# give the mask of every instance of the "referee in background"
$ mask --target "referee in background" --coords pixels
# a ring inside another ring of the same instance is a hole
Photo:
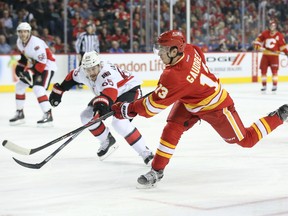
[[[96,26],[91,23],[86,23],[88,24],[84,27],[86,31],[79,34],[75,43],[75,49],[77,54],[80,54],[79,58],[79,66],[81,65],[82,59],[83,56],[85,52],[93,51],[100,52],[99,47],[99,41],[98,37],[95,32],[96,32]],[[83,84],[79,84],[75,86],[78,89],[83,89]]]
[[[81,64],[82,58],[85,52],[93,51],[100,52],[99,47],[99,41],[98,37],[95,32],[96,31],[96,27],[91,23],[88,23],[85,27],[85,29],[86,31],[79,34],[75,43],[75,49],[77,54],[80,54],[79,67]]]

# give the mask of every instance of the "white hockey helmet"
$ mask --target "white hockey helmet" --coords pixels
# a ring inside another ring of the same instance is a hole
[[[17,28],[17,32],[20,30],[26,30],[30,32],[31,32],[31,28],[32,29],[29,23],[25,22],[23,22],[19,24]]]
[[[87,52],[83,55],[82,62],[82,67],[85,69],[93,67],[100,64],[100,58],[99,54],[95,51],[89,51],[91,52]]]

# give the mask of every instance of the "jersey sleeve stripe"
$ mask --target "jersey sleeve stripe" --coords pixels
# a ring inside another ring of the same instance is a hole
[[[165,109],[169,106],[158,104],[153,100],[153,94],[150,94],[148,97],[149,100],[151,105],[156,108],[163,109]]]
[[[157,104],[155,102],[154,103],[150,94],[147,99],[146,97],[143,101],[143,104],[146,112],[148,115],[153,116],[159,113],[167,107],[168,106],[161,106],[164,108],[159,108],[152,106]]]
[[[228,94],[226,90],[221,87],[220,91],[214,92],[216,93],[203,100],[200,103],[196,104],[184,104],[188,111],[195,113],[200,111],[204,111],[213,109],[219,105],[227,98]]]

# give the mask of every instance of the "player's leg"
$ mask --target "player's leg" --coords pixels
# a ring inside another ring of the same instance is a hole
[[[94,124],[88,128],[88,129],[93,136],[100,142],[100,146],[97,152],[97,154],[100,160],[104,160],[106,158],[116,150],[119,146],[112,134],[110,132],[109,128],[105,126],[104,122],[100,122],[95,124]],[[93,107],[89,106],[81,113],[80,117],[83,125],[86,124],[93,118],[94,114]]]
[[[288,115],[288,105],[284,105],[275,111],[270,113],[269,115],[259,119],[255,122],[249,127],[245,128],[234,106],[232,105],[224,109],[206,114],[201,118],[209,123],[227,143],[236,143],[243,147],[250,148],[254,146],[258,141],[276,129],[279,125],[283,124],[283,119],[287,119]]]
[[[37,120],[37,125],[41,127],[52,126],[53,118],[51,108],[51,106],[49,102],[46,90],[48,89],[50,83],[54,73],[53,71],[49,71],[45,70],[41,73],[36,73],[33,77],[34,84],[32,88],[34,93],[37,98],[39,105],[43,113],[42,120],[41,118],[38,122]]]
[[[16,83],[15,87],[15,91],[16,107],[16,112],[14,116],[9,121],[10,125],[17,125],[25,123],[25,118],[23,109],[24,107],[26,97],[25,92],[26,88],[30,86],[29,85],[20,80]]]
[[[113,117],[112,121],[112,125],[116,132],[118,132],[127,142],[138,154],[143,160],[145,164],[147,164],[152,160],[154,156],[152,152],[146,145],[145,141],[143,137],[136,127],[132,125],[132,124],[128,119],[124,119],[120,120],[114,117]]]
[[[277,56],[271,56],[270,59],[270,65],[272,73],[272,91],[276,91],[277,90],[278,78],[279,61],[279,57]]]
[[[138,179],[138,184],[139,182],[138,188],[147,188],[154,187],[158,181],[163,178],[163,172],[170,160],[173,155],[177,145],[183,133],[192,127],[199,119],[198,117],[193,115],[187,111],[183,104],[177,101],[173,106],[171,110],[167,119],[167,123],[163,130],[161,137],[159,146],[158,147],[154,158],[152,162],[152,168],[147,174],[141,175]]]
[[[268,64],[268,60],[266,55],[263,55],[260,63],[261,77],[262,88],[261,89],[262,92],[265,92],[267,88],[267,74]]]
[[[117,132],[123,137],[124,137],[128,144],[141,156],[144,161],[145,164],[147,164],[152,160],[154,156],[151,150],[147,147],[144,139],[138,129],[131,123],[133,121],[127,120],[121,120],[114,118],[113,117],[112,124],[112,125]],[[141,97],[142,96],[142,92],[139,85],[126,92],[119,97],[117,98],[117,102],[131,102]]]

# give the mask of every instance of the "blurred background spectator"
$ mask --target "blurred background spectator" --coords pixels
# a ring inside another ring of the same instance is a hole
[[[12,50],[10,45],[6,42],[6,37],[4,35],[0,35],[0,54],[9,54],[11,51]]]
[[[124,50],[120,47],[119,46],[119,42],[114,40],[113,42],[112,40],[111,46],[113,46],[109,49],[109,53],[124,53]]]
[[[159,27],[160,32],[170,29],[170,0],[166,0],[160,1],[160,18],[157,14],[158,8],[157,1],[148,0],[144,1],[116,0],[68,0],[68,5],[66,5],[60,0],[8,0],[0,2],[0,34],[4,35],[8,45],[13,46],[17,39],[16,32],[16,28],[19,23],[25,21],[31,24],[33,32],[46,41],[49,46],[54,47],[56,53],[68,52],[75,53],[75,43],[79,35],[85,31],[85,26],[89,23],[93,24],[96,28],[96,34],[99,40],[99,48],[102,53],[108,52],[112,46],[112,41],[117,41],[121,49],[125,52],[151,52],[153,43]],[[284,34],[286,41],[288,40],[288,23],[287,0],[275,0],[271,1],[257,0],[219,0],[215,1],[207,0],[190,0],[191,7],[190,26],[188,30],[191,36],[190,41],[199,46],[206,52],[211,51],[241,51],[252,50],[252,42],[262,30],[266,28],[265,24],[271,19],[277,20],[278,26],[278,30]],[[173,28],[181,30],[186,34],[187,30],[186,23],[186,0],[173,0]],[[64,17],[67,17],[66,32],[64,32]],[[66,7],[68,13],[64,13]]]

